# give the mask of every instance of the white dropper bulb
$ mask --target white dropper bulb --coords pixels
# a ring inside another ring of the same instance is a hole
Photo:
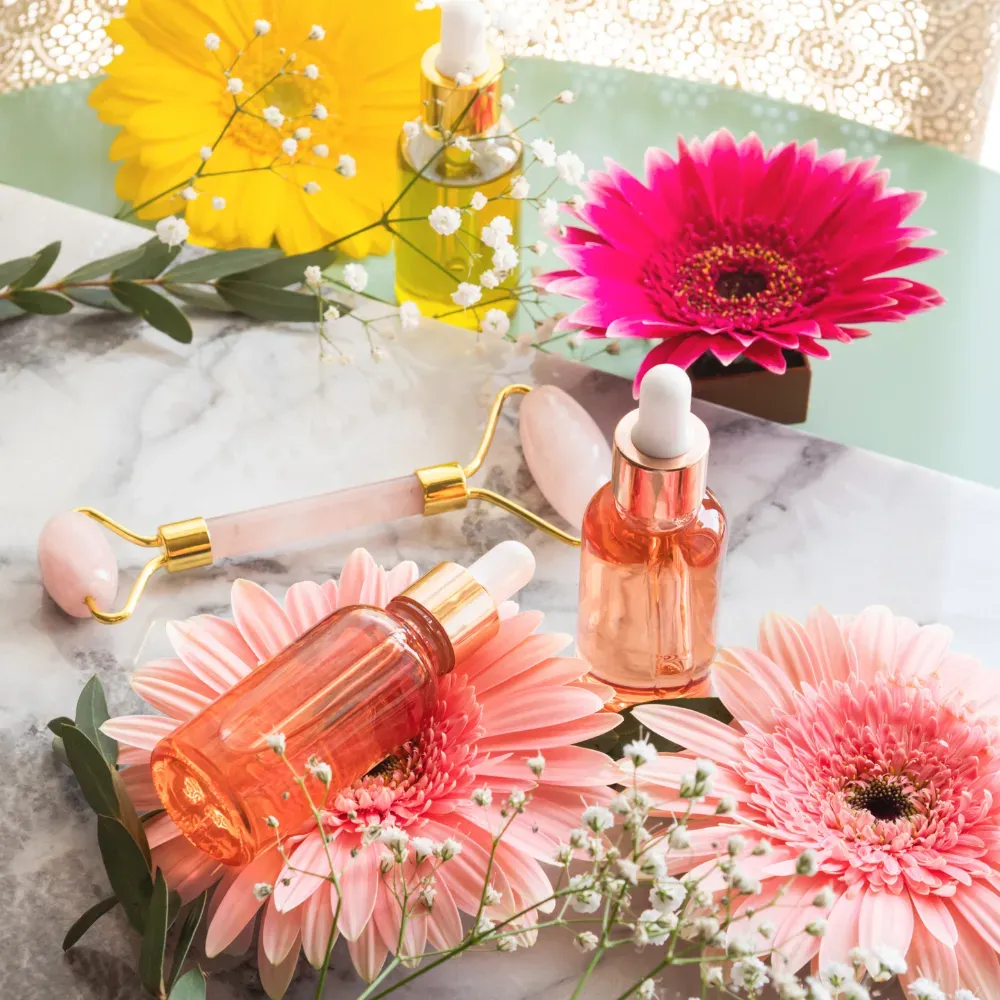
[[[489,54],[487,46],[488,15],[480,0],[448,0],[442,3],[441,38],[440,50],[435,61],[435,67],[444,76],[454,79],[461,73],[466,73],[474,78],[485,72],[489,65]]]
[[[691,380],[684,370],[674,365],[664,364],[653,367],[647,372],[640,385],[638,416],[631,433],[632,444],[642,453],[656,459],[670,459],[684,454],[690,449],[692,442],[691,419]]]
[[[499,605],[510,598],[531,581],[535,570],[535,560],[531,551],[522,543],[512,540],[508,540],[498,544],[488,551],[469,567],[468,571],[489,594],[495,605]]]

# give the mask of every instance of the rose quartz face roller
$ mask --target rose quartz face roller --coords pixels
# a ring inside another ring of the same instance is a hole
[[[113,624],[129,618],[150,578],[160,568],[173,572],[210,565],[218,560],[279,548],[419,514],[429,515],[462,508],[472,499],[493,503],[568,544],[579,545],[579,539],[500,494],[467,483],[481,467],[491,446],[504,402],[512,395],[527,394],[519,413],[520,438],[526,463],[543,495],[565,520],[578,529],[591,496],[607,481],[611,462],[610,449],[601,431],[583,407],[562,390],[552,385],[538,387],[516,384],[503,388],[494,400],[478,450],[467,466],[454,462],[426,467],[399,478],[211,518],[194,517],[160,526],[155,535],[140,535],[87,506],[53,516],[43,528],[39,541],[39,560],[42,582],[53,600],[69,615]],[[118,567],[103,526],[136,545],[160,550],[139,573],[121,610],[110,610],[117,592]]]

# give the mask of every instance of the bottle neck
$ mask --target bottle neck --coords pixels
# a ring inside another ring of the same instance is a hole
[[[611,489],[617,506],[629,518],[643,523],[654,531],[663,532],[674,531],[688,523],[700,506],[706,490],[709,446],[709,434],[703,422],[692,415],[692,445],[685,454],[669,459],[658,459],[640,452],[632,442],[631,433],[638,416],[637,410],[626,415],[618,424],[614,437]]]
[[[444,676],[453,670],[456,662],[455,651],[451,641],[444,627],[422,604],[401,594],[390,601],[385,609],[403,623],[413,643],[419,647],[425,655],[426,660],[433,665],[438,676]]]

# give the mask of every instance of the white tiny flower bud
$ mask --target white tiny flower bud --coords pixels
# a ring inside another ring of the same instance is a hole
[[[731,857],[737,857],[745,850],[746,844],[745,838],[737,834],[728,838],[727,843],[727,851]]]
[[[321,158],[326,158],[329,154],[329,148],[326,144],[320,143],[313,146],[312,149],[313,154]]]
[[[813,897],[812,905],[821,908],[827,909],[831,907],[835,900],[833,891],[830,886],[826,886]]]
[[[243,92],[244,85],[242,79],[235,77],[230,77],[227,83],[227,92],[232,95],[237,95]]]
[[[429,224],[436,233],[443,236],[449,236],[455,233],[461,227],[462,219],[461,212],[456,208],[448,206],[438,205],[432,209],[428,217]]]
[[[472,800],[475,805],[485,808],[492,804],[492,791],[487,787],[482,787],[475,790],[472,795]]]
[[[209,160],[213,152],[213,147],[206,145],[201,147],[199,154],[200,158],[204,161]]]
[[[576,99],[576,95],[571,90],[563,90],[557,95],[556,102],[567,105],[574,103]]]
[[[467,152],[471,151],[471,144],[468,138],[464,135],[454,136],[453,143],[454,148],[462,152]]]
[[[436,851],[436,846],[433,841],[425,837],[415,837],[410,841],[410,845],[413,849],[415,862],[420,863],[434,855]]]
[[[581,817],[583,824],[595,833],[601,833],[611,828],[614,824],[614,817],[610,810],[602,806],[589,806],[583,812]]]
[[[213,210],[220,211],[226,207],[226,199],[221,196],[214,196],[211,202]]]
[[[456,840],[452,838],[447,838],[441,845],[438,854],[442,861],[449,861],[461,852],[461,844]]]
[[[271,829],[275,829],[279,827],[279,822],[277,818],[273,816],[269,816],[265,818],[265,825]]]
[[[645,739],[637,739],[626,744],[623,748],[624,756],[637,768],[650,763],[657,758],[657,751],[649,741]]]
[[[304,141],[309,139],[312,133],[310,128],[307,126],[301,126],[296,128],[293,134],[295,139],[298,141]]]
[[[421,317],[419,306],[415,303],[411,301],[405,301],[399,306],[400,324],[403,329],[414,329],[419,325]]]
[[[751,852],[752,856],[766,856],[772,854],[773,848],[768,840],[763,839],[756,843]]]
[[[585,931],[575,935],[574,944],[578,950],[585,953],[595,950],[599,942],[598,936],[590,931]]]
[[[483,898],[486,905],[489,906],[495,906],[500,904],[502,900],[502,895],[493,885],[486,887]]]
[[[569,864],[573,856],[573,849],[568,845],[559,845],[556,852],[555,857],[556,863],[564,866]]]
[[[471,73],[462,71],[457,73],[454,78],[457,85],[462,87],[471,85],[473,78]]]
[[[286,739],[284,734],[280,732],[275,732],[265,737],[266,744],[273,752],[280,756],[284,754],[286,749]]]
[[[684,850],[690,848],[690,839],[686,827],[682,825],[677,825],[669,832],[668,842],[670,847],[676,850]]]
[[[359,293],[364,291],[368,283],[369,278],[368,273],[363,265],[356,263],[348,263],[344,269],[343,276],[345,282],[352,291]]]
[[[336,169],[339,174],[348,179],[355,177],[357,173],[357,166],[354,157],[343,152],[339,157]]]
[[[319,68],[314,64],[308,64],[303,70],[303,76],[312,80],[318,79],[319,75]]]
[[[451,293],[451,298],[454,303],[464,308],[467,308],[475,304],[481,299],[482,293],[481,288],[477,285],[466,282],[460,282],[455,292]]]
[[[317,182],[310,180],[303,185],[303,191],[307,194],[315,194],[322,190],[320,186]]]
[[[522,200],[528,197],[530,190],[530,182],[523,175],[516,178],[511,186],[510,191],[511,197],[517,200]]]
[[[279,108],[273,105],[269,105],[263,109],[262,116],[267,123],[275,128],[279,128],[284,123],[285,117]]]
[[[204,43],[205,47],[210,51],[216,51],[220,48],[221,40],[218,34],[210,32],[205,36]]]
[[[324,120],[327,118],[328,114],[326,107],[320,103],[316,103],[312,111],[312,117],[318,120]]]
[[[472,196],[470,203],[470,208],[475,211],[480,211],[487,205],[488,199],[486,195],[479,191],[477,191]]]
[[[718,803],[715,811],[716,815],[725,816],[733,815],[736,811],[737,805],[735,799],[730,796],[723,796]]]
[[[539,753],[537,756],[527,759],[526,763],[531,772],[536,778],[541,776],[544,770],[546,762],[544,757]]]
[[[818,861],[815,852],[811,850],[806,850],[801,853],[797,859],[796,864],[796,874],[802,876],[806,876],[810,877],[816,874],[818,867]]]
[[[311,40],[323,40],[325,37],[325,29],[319,25],[312,25],[308,37]]]
[[[493,270],[490,269],[483,272],[480,277],[480,284],[485,288],[490,289],[494,289],[500,284],[500,280]]]
[[[827,921],[822,918],[818,918],[806,924],[805,929],[807,934],[816,937],[822,936],[826,932],[827,926]]]
[[[271,29],[271,23],[264,19],[259,19],[254,22],[254,28],[256,36],[263,36],[269,33]]]
[[[271,884],[263,882],[257,882],[253,887],[253,896],[259,901],[267,900],[273,893],[273,887]]]
[[[501,98],[500,103],[502,110],[509,111],[513,109],[515,105],[515,100],[513,96],[509,94],[504,94]]]
[[[192,202],[198,198],[199,193],[192,185],[187,187],[182,190],[182,198],[188,202]]]
[[[290,137],[283,140],[281,147],[282,151],[288,156],[290,157],[294,156],[297,151],[298,145],[297,141],[293,138]]]

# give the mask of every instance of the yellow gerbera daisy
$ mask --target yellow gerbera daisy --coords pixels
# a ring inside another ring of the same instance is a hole
[[[398,186],[394,148],[402,123],[419,113],[419,58],[437,34],[437,18],[415,10],[413,0],[379,0],[370,4],[327,0],[130,0],[123,18],[113,21],[108,32],[124,50],[107,68],[108,78],[95,88],[90,101],[103,121],[123,127],[110,149],[112,160],[124,160],[116,179],[116,192],[148,219],[183,213],[195,243],[221,248],[278,244],[290,254],[313,250],[376,221]],[[376,228],[341,245],[342,250],[356,256],[389,251],[390,237],[384,229]]]

